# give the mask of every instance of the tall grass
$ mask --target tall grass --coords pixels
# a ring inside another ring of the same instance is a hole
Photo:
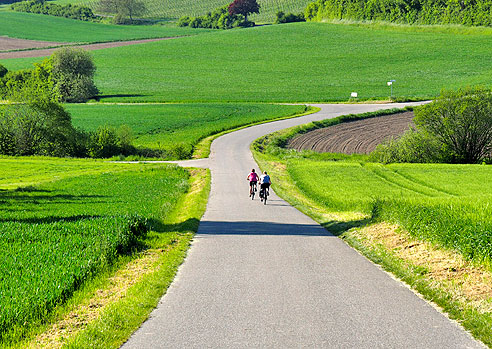
[[[403,164],[384,165],[364,162],[338,161],[325,161],[292,159],[287,161],[287,171],[301,191],[307,196],[333,211],[359,211],[370,215],[373,219],[397,223],[417,238],[429,241],[460,253],[467,258],[481,262],[492,262],[492,186],[487,184],[492,175],[492,167],[481,165],[441,165],[427,164],[423,165]]]
[[[162,228],[163,220],[187,189],[187,172],[179,168],[148,166],[138,166],[132,171],[79,176],[41,185],[0,191],[0,224],[0,340],[8,342],[9,336],[16,336],[30,325],[49,315],[51,310],[70,296],[84,281],[110,264],[118,254],[131,251],[149,228],[158,231]]]

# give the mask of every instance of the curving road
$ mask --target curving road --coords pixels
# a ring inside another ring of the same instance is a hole
[[[341,105],[320,105],[321,112],[300,118],[259,125],[222,136],[213,142],[210,158],[179,163],[186,166],[210,167],[212,174],[212,188],[207,209],[188,255],[168,291],[150,317],[123,347],[128,348],[364,348],[482,348],[483,346],[457,325],[347,245],[272,193],[270,202],[265,206],[248,198],[246,177],[251,168],[257,168],[249,149],[250,143],[260,136],[291,126],[350,113],[358,113],[400,106],[395,104],[385,105]]]

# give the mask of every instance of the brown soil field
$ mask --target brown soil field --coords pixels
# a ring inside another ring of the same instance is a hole
[[[17,50],[32,49],[65,45],[65,43],[51,42],[20,39],[5,37],[7,36],[0,36],[0,52],[5,51]]]
[[[347,154],[360,153],[367,154],[373,151],[377,145],[390,138],[402,135],[413,124],[412,120],[414,116],[413,112],[406,112],[396,114],[388,115],[355,121],[347,122],[325,128],[314,130],[291,139],[287,144],[287,148],[299,150],[313,150],[319,152],[342,153]]]
[[[36,41],[20,39],[13,39],[4,37],[0,37],[0,59],[20,58],[43,57],[51,55],[56,48],[47,48],[43,49],[43,47],[64,46],[67,44],[61,43]],[[80,47],[89,50],[94,50],[144,43],[162,40],[173,39],[173,37],[169,37],[167,38],[159,38],[138,40],[126,41],[120,41],[82,45],[67,45],[71,47]],[[1,52],[8,50],[24,50],[20,51]]]

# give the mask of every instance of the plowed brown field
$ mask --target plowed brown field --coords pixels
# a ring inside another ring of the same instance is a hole
[[[342,153],[346,154],[361,153],[367,154],[373,151],[377,145],[381,143],[385,140],[402,134],[413,124],[412,120],[414,116],[413,112],[400,113],[355,121],[342,123],[337,125],[320,129],[314,130],[296,137],[289,141],[287,147],[292,149],[301,150],[313,150],[319,152]]]
[[[13,39],[0,36],[0,59],[37,57],[42,57],[51,55],[56,48],[42,48],[44,47],[63,46],[63,43],[47,42],[19,39]],[[166,38],[158,38],[137,40],[125,41],[120,41],[81,45],[69,45],[72,47],[81,47],[87,50],[93,50],[130,45],[163,40],[173,39],[175,37],[168,37]],[[25,50],[23,51],[8,51],[9,50]],[[6,51],[8,52],[1,52],[2,51]]]

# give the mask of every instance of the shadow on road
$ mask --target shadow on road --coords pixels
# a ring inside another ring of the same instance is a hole
[[[329,232],[318,224],[291,224],[266,222],[250,221],[228,222],[206,221],[201,221],[197,235],[250,235],[295,236],[322,236],[333,237],[334,235]]]

